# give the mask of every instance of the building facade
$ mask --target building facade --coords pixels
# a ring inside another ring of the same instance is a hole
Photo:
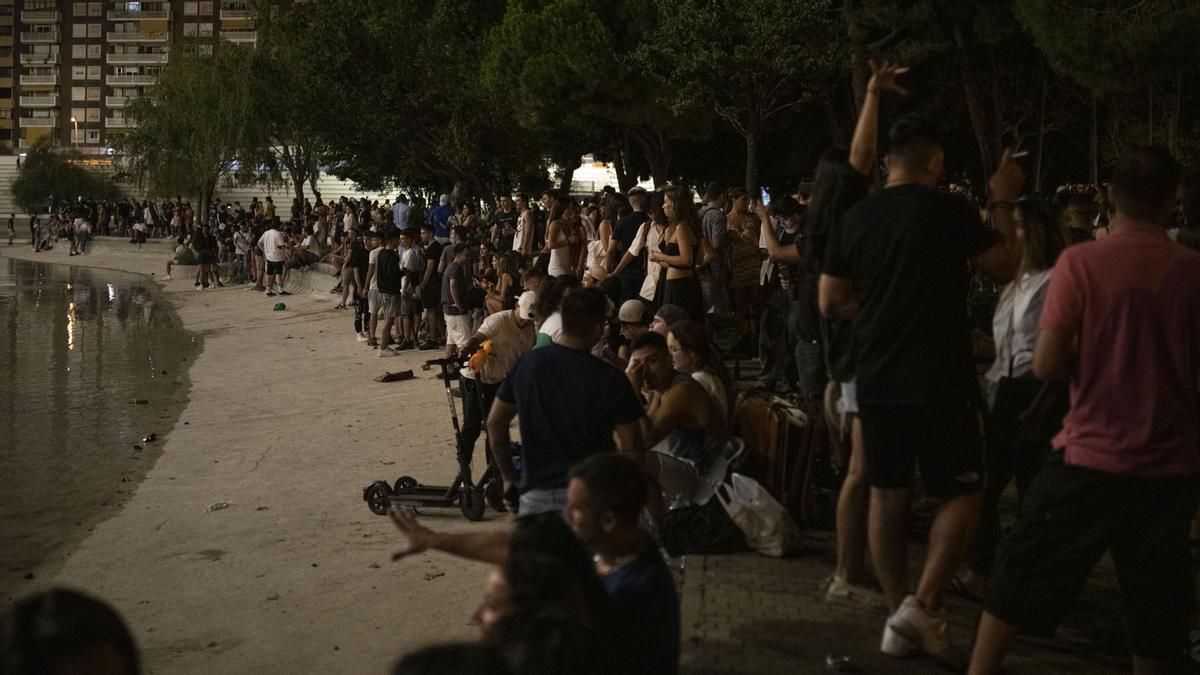
[[[255,43],[255,1],[200,0],[87,0],[0,0],[0,144],[19,154],[43,138],[60,147],[73,147],[88,155],[111,155],[112,141],[134,124],[125,115],[126,106],[152,86],[171,59],[182,53],[210,54],[224,43]]]

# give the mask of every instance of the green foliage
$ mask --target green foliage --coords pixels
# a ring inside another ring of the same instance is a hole
[[[44,138],[29,149],[19,174],[10,187],[14,201],[25,211],[31,212],[43,209],[50,203],[52,198],[73,199],[80,196],[96,199],[105,199],[116,195],[116,188],[110,180],[71,161],[80,159],[77,154],[56,152]]]
[[[127,111],[137,126],[116,144],[125,159],[127,171],[157,194],[179,194],[198,197],[205,210],[213,192],[221,179],[246,181],[257,177],[258,169],[267,162],[269,141],[264,116],[258,113],[256,105],[263,93],[255,89],[252,48],[223,44],[214,56],[180,55],[165,68],[158,82],[146,96],[135,100]]]

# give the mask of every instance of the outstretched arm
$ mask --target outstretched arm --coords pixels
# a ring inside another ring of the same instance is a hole
[[[500,530],[492,532],[450,533],[436,532],[420,524],[408,508],[392,506],[389,512],[392,521],[400,532],[405,543],[404,547],[392,555],[392,561],[398,561],[408,556],[430,550],[440,551],[462,558],[501,565],[505,562],[508,554],[511,530]]]

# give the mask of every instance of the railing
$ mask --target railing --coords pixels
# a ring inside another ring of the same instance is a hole
[[[144,32],[140,31],[130,32],[122,32],[112,31],[107,33],[107,40],[110,42],[166,42],[168,38],[168,33],[164,32]]]
[[[58,117],[20,117],[20,126],[23,128],[53,128],[58,126]]]
[[[60,20],[60,15],[58,11],[52,10],[46,11],[21,11],[21,22],[26,24],[49,23],[58,23]]]
[[[168,60],[168,53],[108,53],[105,61],[109,64],[165,64]]]
[[[107,85],[114,86],[147,86],[155,84],[157,80],[157,75],[107,75],[105,80]]]
[[[24,86],[35,85],[48,85],[52,86],[58,83],[58,75],[29,75],[23,74],[19,76],[19,83]]]
[[[19,105],[25,107],[58,107],[58,97],[55,95],[47,95],[43,96],[33,95],[28,96],[24,95],[19,97]]]
[[[59,33],[56,31],[28,31],[20,33],[20,38],[23,43],[33,44],[38,43],[57,43],[59,40]]]
[[[56,65],[59,61],[58,54],[54,53],[46,54],[24,53],[20,55],[20,63],[23,65]]]
[[[257,30],[240,30],[226,31],[222,30],[220,34],[223,40],[234,42],[254,42],[257,38]]]
[[[105,119],[105,128],[133,128],[137,126],[136,122],[134,120],[126,118],[121,118],[109,117]]]
[[[108,107],[125,107],[130,102],[131,98],[122,96],[106,96],[105,101],[105,105]]]
[[[255,15],[255,11],[251,9],[228,9],[222,8],[219,14],[219,18],[223,20],[228,19],[252,19]]]

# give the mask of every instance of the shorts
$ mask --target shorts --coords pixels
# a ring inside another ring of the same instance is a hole
[[[266,260],[265,274],[270,275],[278,275],[283,273],[284,269],[284,265],[283,261],[274,261]]]
[[[448,347],[463,347],[473,334],[472,325],[472,320],[469,314],[461,315],[449,315],[445,316],[447,330],[446,333],[446,343]]]
[[[381,292],[379,292],[377,304],[378,310],[378,317],[380,320],[387,319],[397,316],[399,310],[400,302],[399,295]]]
[[[518,506],[518,517],[524,518],[546,513],[561,514],[566,502],[566,488],[559,488],[555,489],[531,489],[521,493]]]
[[[440,277],[435,274],[433,278],[425,286],[420,295],[421,304],[426,308],[430,310],[435,311],[440,309],[440,294],[441,286]]]
[[[1134,655],[1161,659],[1175,656],[1188,646],[1189,617],[1193,599],[1193,581],[1189,553],[1189,530],[1200,496],[1200,476],[1146,477],[1113,475],[1063,463],[1061,452],[1047,460],[1025,497],[1012,530],[999,546],[985,607],[989,613],[1031,635],[1048,635],[1065,615],[1105,551],[1111,552],[1121,593],[1127,640]]]
[[[375,315],[378,311],[380,293],[376,287],[371,287],[368,291],[367,295],[368,305],[368,310],[370,314]]]
[[[417,302],[410,294],[402,293],[399,295],[398,306],[398,316],[410,316],[417,313]]]
[[[918,464],[926,492],[931,496],[947,498],[977,493],[982,490],[983,443],[978,412],[968,404],[960,407],[911,407],[859,405],[869,483],[873,488],[894,489],[911,487]]]
[[[843,415],[859,413],[859,407],[857,397],[857,390],[856,381],[854,378],[839,383],[839,387],[840,395],[836,403],[836,409],[838,413]]]

